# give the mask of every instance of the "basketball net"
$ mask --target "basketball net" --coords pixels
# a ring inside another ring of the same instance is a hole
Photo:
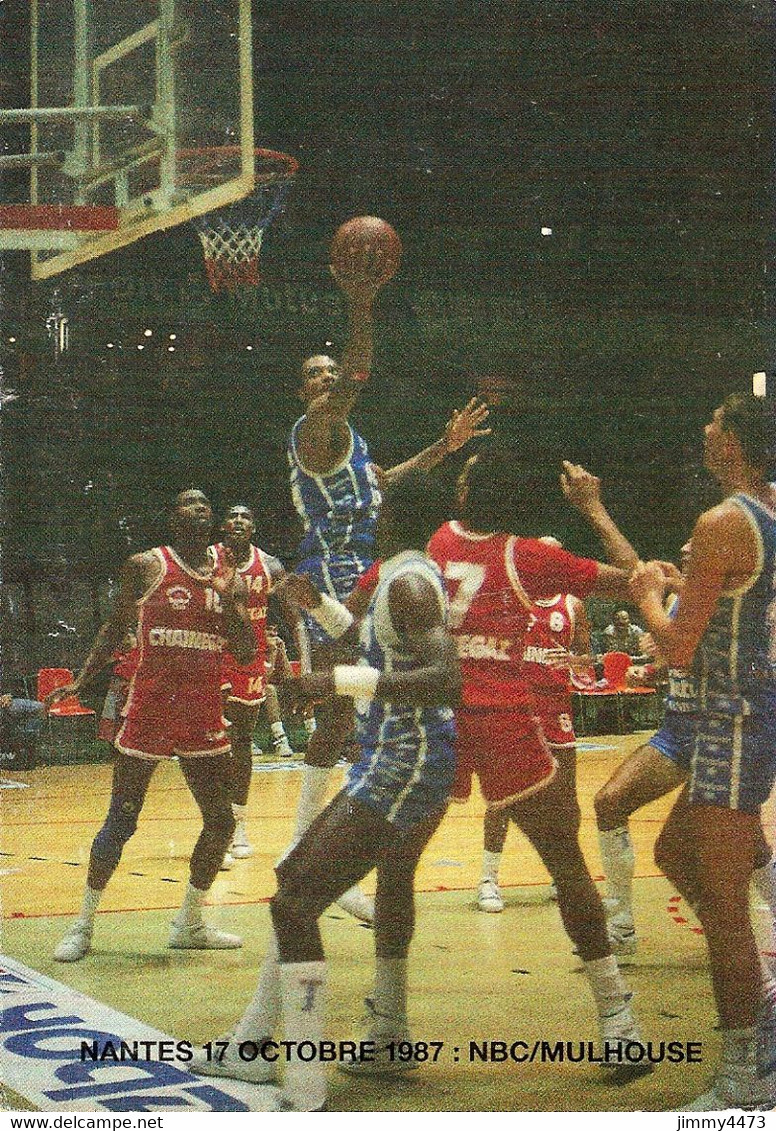
[[[232,292],[239,286],[257,286],[260,281],[260,254],[264,233],[283,209],[286,197],[292,186],[298,167],[296,160],[287,154],[258,148],[255,152],[255,188],[250,195],[222,209],[193,219],[203,250],[207,277],[211,290],[216,293],[223,291]],[[239,149],[228,148],[187,151],[184,155],[189,179],[201,183],[239,154]]]
[[[258,286],[260,279],[260,253],[264,229],[247,223],[239,223],[234,226],[222,221],[217,225],[197,224],[198,235],[203,248],[206,273],[211,290],[216,293],[223,291],[231,292],[240,285]]]

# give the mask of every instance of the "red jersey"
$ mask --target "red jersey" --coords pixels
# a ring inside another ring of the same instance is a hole
[[[431,538],[427,551],[443,572],[450,596],[449,627],[457,641],[463,676],[462,705],[471,708],[494,707],[532,711],[532,696],[523,671],[524,640],[534,614],[533,600],[566,591],[585,597],[594,587],[599,567],[595,561],[579,557],[535,539],[527,539],[505,534],[474,534],[455,521],[444,524]]]
[[[254,664],[264,663],[267,651],[266,628],[268,597],[272,587],[272,581],[264,552],[256,546],[251,545],[248,561],[237,566],[237,571],[245,586],[247,593],[246,601],[248,614],[255,636],[257,651]],[[220,542],[212,548],[219,562],[225,547]],[[227,652],[226,656],[231,660],[231,654]]]
[[[557,594],[551,599],[535,599],[532,621],[526,633],[523,651],[524,675],[534,692],[559,695],[566,698],[569,693],[569,673],[567,668],[557,668],[549,666],[546,661],[547,651],[560,648],[570,652],[575,630],[575,618],[574,599],[567,594]]]
[[[176,754],[207,755],[228,751],[229,744],[222,726],[220,686],[221,659],[225,641],[220,597],[211,585],[212,576],[192,570],[169,546],[153,549],[162,566],[161,575],[138,601],[138,664],[130,684],[123,726],[117,738],[117,746],[126,753],[155,758]]]
[[[250,664],[240,666],[229,651],[224,651],[222,673],[222,688],[228,691],[228,699],[255,707],[262,703],[266,694],[266,663],[267,653],[266,624],[268,597],[272,587],[270,571],[264,551],[251,544],[249,559],[237,567],[237,571],[243,582],[247,593],[246,604],[256,643],[256,654]],[[219,561],[224,551],[222,543],[212,548]]]

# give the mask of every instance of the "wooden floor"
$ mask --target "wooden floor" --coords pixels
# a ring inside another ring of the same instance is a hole
[[[415,1040],[446,1042],[440,1061],[397,1081],[358,1081],[331,1070],[329,1107],[334,1110],[477,1111],[673,1110],[702,1089],[716,1059],[717,1040],[703,938],[695,921],[654,866],[651,849],[671,799],[647,807],[631,821],[637,856],[635,899],[640,945],[636,962],[627,968],[644,1034],[654,1040],[704,1041],[702,1065],[661,1065],[654,1074],[620,1090],[604,1084],[601,1071],[584,1064],[470,1063],[469,1041],[590,1040],[598,1035],[588,988],[547,892],[547,875],[534,853],[513,827],[510,831],[501,874],[507,907],[501,916],[479,913],[474,902],[481,858],[483,805],[479,798],[451,809],[424,856],[418,875],[418,921],[411,962],[410,1016]],[[209,921],[244,936],[244,948],[230,952],[177,952],[166,949],[170,921],[182,897],[200,819],[176,764],[158,769],[139,826],[100,905],[92,954],[76,965],[54,963],[51,953],[69,920],[79,909],[90,842],[102,822],[111,789],[109,765],[46,766],[27,773],[5,773],[2,791],[3,951],[7,956],[181,1040],[203,1041],[227,1032],[252,994],[268,934],[268,900],[274,889],[273,864],[288,841],[301,777],[298,765],[256,766],[249,809],[249,832],[257,854],[217,878],[209,897]],[[323,934],[330,967],[329,1032],[337,1040],[358,1033],[362,999],[369,990],[373,965],[371,932],[335,909],[323,916]],[[618,763],[645,735],[583,739],[579,759],[584,849],[595,877],[601,873],[590,799]]]

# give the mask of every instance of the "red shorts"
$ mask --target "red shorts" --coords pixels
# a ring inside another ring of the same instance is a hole
[[[222,677],[221,688],[227,692],[227,701],[235,701],[250,706],[258,706],[264,702],[266,694],[267,673],[263,657],[250,664],[242,667],[233,663],[224,663],[222,670]]]
[[[453,801],[466,801],[470,796],[473,773],[477,775],[483,797],[489,807],[498,808],[504,807],[537,791],[550,782],[555,775],[557,764],[545,740],[537,719],[522,712],[493,709],[470,711],[464,710],[456,711],[457,743],[457,764],[453,795]]]
[[[131,685],[123,722],[115,741],[116,747],[125,754],[156,759],[178,756],[211,756],[228,752],[231,746],[224,725],[221,696],[217,680],[212,680],[212,686],[199,683],[174,684],[167,680],[142,682],[135,679]]]
[[[544,695],[540,693],[535,693],[535,708],[545,737],[549,745],[555,747],[572,747],[577,743],[573,724],[572,704],[569,696],[559,695]]]

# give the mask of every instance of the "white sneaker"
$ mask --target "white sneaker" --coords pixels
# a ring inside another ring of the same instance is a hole
[[[636,1021],[630,1006],[631,994],[627,994],[624,1006],[610,1016],[600,1019],[600,1036],[602,1048],[608,1057],[601,1066],[608,1074],[608,1081],[618,1086],[625,1085],[642,1076],[654,1072],[654,1065],[648,1061]]]
[[[251,753],[254,758],[262,757],[264,753],[263,749],[257,744],[253,743]]]
[[[728,1065],[722,1064],[713,1079],[710,1089],[695,1100],[679,1110],[690,1111],[725,1111],[730,1109],[757,1110],[771,1110],[774,1106],[775,1099],[770,1078],[757,1076],[749,1065]]]
[[[205,1048],[195,1048],[192,1059],[186,1066],[194,1074],[230,1078],[257,1084],[271,1084],[277,1079],[277,1064],[263,1060],[259,1052],[261,1045],[270,1038],[265,1036],[253,1041],[236,1042],[230,1033],[216,1041],[212,1042],[212,1058],[208,1058]],[[224,1049],[219,1047],[223,1042],[228,1046]]]
[[[241,821],[237,823],[229,851],[234,859],[244,859],[253,855],[254,851],[254,847],[249,843],[246,832],[244,822]]]
[[[80,960],[90,951],[93,925],[86,920],[78,919],[70,927],[55,949],[53,956],[55,961],[64,962],[75,962]]]
[[[222,861],[219,868],[219,871],[229,871],[234,867],[235,859],[230,847],[224,854]]]
[[[202,923],[195,925],[173,923],[168,947],[175,949],[203,949],[212,950],[235,949],[243,946],[241,937],[222,931]]]
[[[501,913],[504,909],[504,902],[498,884],[494,880],[488,879],[483,879],[480,883],[478,892],[477,905],[479,910],[488,913]]]
[[[286,735],[283,736],[273,741],[272,750],[274,755],[283,758],[293,758],[294,752]]]
[[[367,1035],[363,1040],[375,1043],[374,1059],[365,1060],[343,1061],[338,1064],[340,1070],[353,1076],[391,1076],[402,1075],[419,1067],[419,1063],[412,1058],[405,1060],[400,1059],[398,1046],[400,1042],[411,1042],[407,1021],[393,1026],[386,1027],[387,1019],[377,1014],[373,1000],[365,998]]]
[[[374,918],[374,901],[362,892],[360,888],[354,886],[343,894],[336,902],[337,906],[362,922],[372,925]]]

